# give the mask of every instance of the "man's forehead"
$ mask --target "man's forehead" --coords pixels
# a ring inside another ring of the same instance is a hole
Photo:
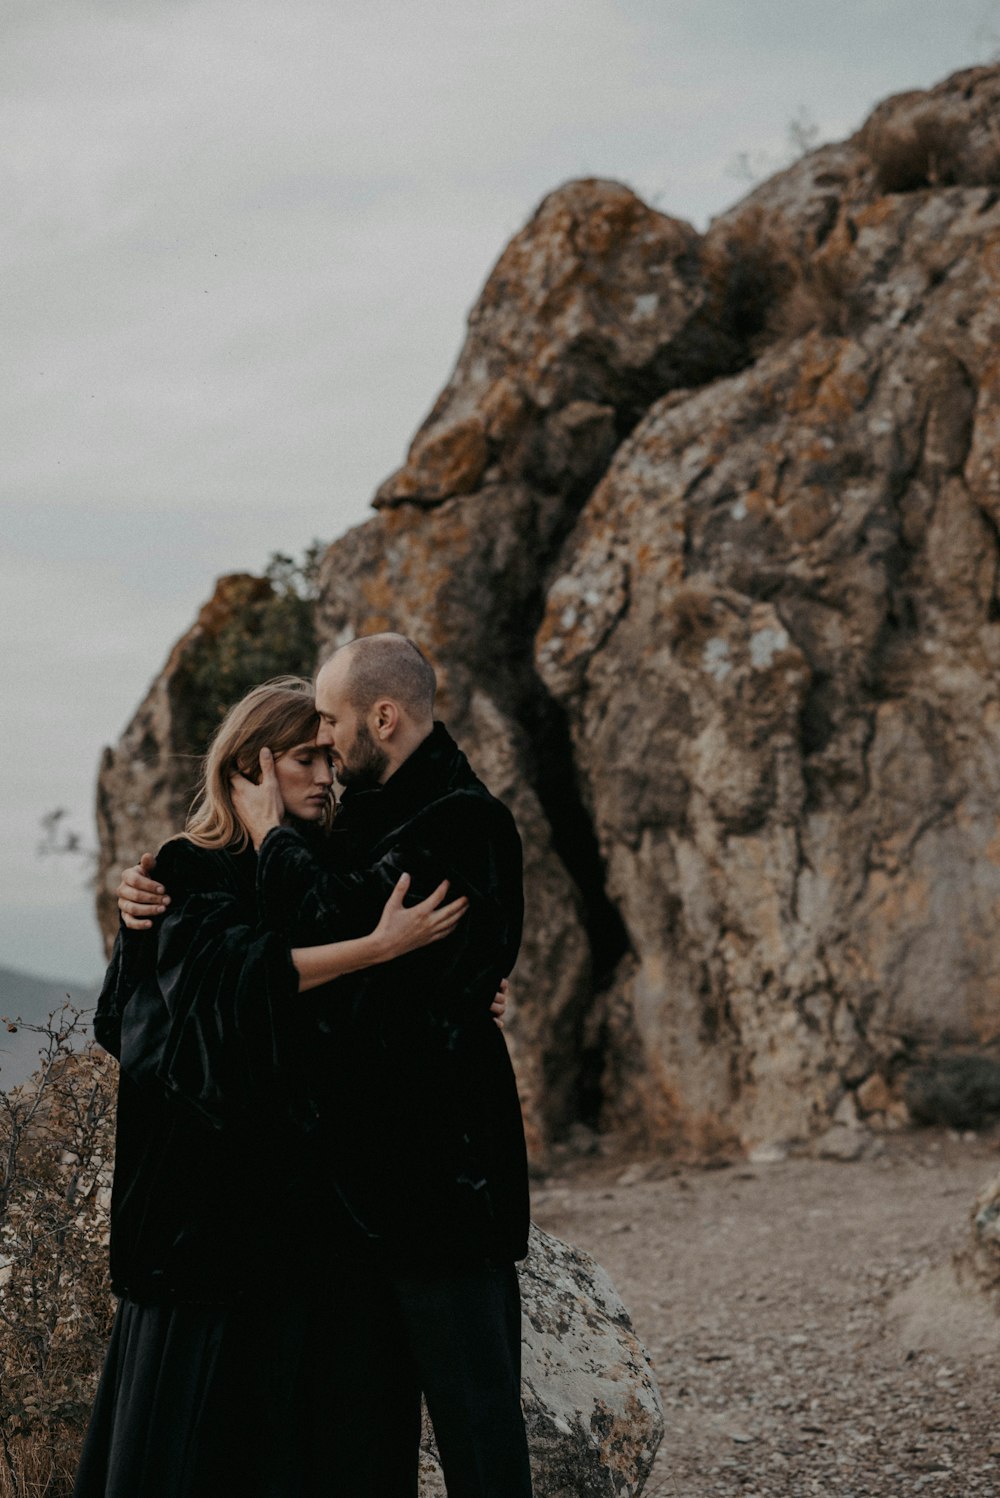
[[[331,704],[337,701],[343,696],[347,678],[347,662],[343,659],[334,658],[324,664],[316,676],[316,699],[318,708],[322,712],[328,709]]]

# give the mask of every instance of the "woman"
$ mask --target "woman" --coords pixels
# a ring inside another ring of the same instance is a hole
[[[338,998],[332,980],[447,937],[462,917],[467,901],[444,903],[446,884],[410,910],[402,904],[409,877],[401,878],[375,930],[363,938],[289,950],[284,938],[259,926],[255,892],[256,856],[234,809],[229,782],[235,774],[254,775],[263,746],[271,747],[287,816],[322,833],[332,819],[332,775],[325,750],[315,747],[317,719],[308,682],[282,677],[254,690],[228,714],[208,751],[200,794],[183,834],[164,844],[156,866],[172,892],[171,906],[153,933],[120,934],[98,1006],[94,1034],[121,1062],[110,1247],[112,1284],[120,1300],[73,1498],[196,1498],[234,1494],[296,1498],[320,1489],[315,1366],[321,1362],[324,1397],[335,1399],[339,1371],[327,1345],[349,1309],[328,1292],[338,1257],[352,1255],[354,1227],[329,1184],[316,1099],[323,1095],[315,1061]],[[322,1491],[336,1492],[327,1470]]]

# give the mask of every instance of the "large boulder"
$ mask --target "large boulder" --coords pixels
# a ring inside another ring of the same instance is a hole
[[[528,923],[509,1024],[534,1152],[574,1121],[625,1126],[670,1146],[702,1152],[776,1143],[823,1130],[835,1112],[896,1121],[905,1116],[906,1074],[942,1055],[996,1052],[1000,945],[993,914],[1000,891],[1000,592],[1000,201],[1000,156],[994,148],[1000,67],[968,69],[928,92],[889,99],[850,140],[816,150],[754,191],[701,235],[614,183],[586,180],[553,192],[503,253],[471,316],[467,344],[400,470],[378,490],[376,517],[333,544],[323,562],[315,632],[320,654],[364,631],[398,628],[422,642],[441,677],[441,712],[491,787],[510,802],[525,838]],[[174,657],[101,773],[102,844],[106,877],[178,819],[190,785],[189,682]]]
[[[509,1029],[533,1153],[538,1154],[550,1133],[586,1107],[590,996],[614,970],[626,946],[620,920],[604,894],[604,874],[586,812],[581,805],[563,719],[535,673],[532,641],[542,613],[546,579],[574,517],[624,435],[655,396],[739,363],[735,342],[708,319],[709,293],[699,274],[695,230],[648,207],[620,183],[585,180],[553,192],[503,254],[471,315],[468,339],[451,378],[413,442],[407,463],[378,490],[379,516],[332,545],[324,563],[317,620],[321,653],[359,634],[394,628],[418,640],[439,672],[439,710],[493,791],[509,802],[526,846],[526,934],[513,985]]]
[[[661,1401],[649,1358],[635,1335],[627,1312],[605,1271],[586,1253],[533,1228],[528,1258],[520,1268],[522,1303],[523,1401],[536,1498],[638,1498],[645,1485],[664,1431]],[[430,1429],[424,1425],[424,1498],[444,1494]]]
[[[761,1142],[806,1136],[875,1074],[886,1079],[949,1044],[995,1044],[1000,950],[993,913],[1000,894],[1000,753],[997,430],[1000,425],[1000,197],[995,188],[955,186],[851,204],[823,241],[831,275],[798,287],[797,325],[772,338],[750,368],[698,390],[662,397],[620,448],[566,543],[536,642],[539,673],[569,717],[577,771],[633,954],[605,999],[609,1065],[604,1092],[609,1107],[669,1140]]]
[[[573,782],[553,789],[543,743],[555,730],[545,722],[545,702],[524,662],[531,640],[517,648],[525,617],[538,619],[541,603],[533,559],[537,551],[552,546],[551,517],[525,485],[514,485],[442,504],[426,513],[411,506],[388,510],[334,544],[326,558],[317,624],[323,652],[357,635],[391,627],[419,641],[436,667],[440,685],[438,712],[469,754],[475,769],[513,811],[525,844],[526,931],[513,983],[509,1031],[533,1155],[541,1152],[552,1123],[571,1111],[575,1067],[567,1064],[591,987],[592,961],[580,884],[588,878],[584,847],[573,869],[573,843],[558,845],[552,805],[555,795],[570,800]],[[528,717],[534,719],[534,739],[521,726]]]

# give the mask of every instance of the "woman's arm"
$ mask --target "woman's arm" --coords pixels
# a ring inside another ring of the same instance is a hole
[[[444,905],[443,901],[448,889],[448,881],[443,881],[427,899],[410,908],[405,907],[404,900],[410,884],[410,876],[404,873],[397,882],[383,910],[377,928],[367,936],[325,944],[291,949],[291,958],[299,976],[299,991],[303,992],[349,973],[390,961],[409,952],[443,939],[451,934],[467,909],[468,901],[463,897]]]

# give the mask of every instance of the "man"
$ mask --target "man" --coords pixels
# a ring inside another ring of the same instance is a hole
[[[233,798],[258,850],[258,888],[265,921],[270,908],[298,908],[296,941],[329,940],[370,931],[401,873],[410,874],[412,897],[419,898],[448,878],[453,896],[467,895],[469,910],[453,937],[396,962],[338,981],[317,1041],[326,1062],[323,1107],[330,1144],[331,1180],[363,1247],[362,1293],[379,1302],[372,1313],[395,1318],[401,1362],[412,1370],[385,1412],[384,1442],[415,1447],[418,1392],[423,1390],[435,1430],[450,1498],[529,1498],[531,1487],[520,1402],[520,1315],[515,1263],[527,1249],[528,1197],[523,1127],[508,1052],[489,1012],[493,995],[513,964],[521,936],[521,847],[512,817],[486,790],[433,712],[436,678],[417,646],[400,635],[382,634],[357,639],[336,652],[317,675],[318,743],[327,745],[344,793],[328,853],[285,824],[270,756],[263,753],[260,784],[237,778]],[[127,920],[157,911],[158,885],[133,873],[123,883],[121,905]],[[336,1356],[352,1359],[351,1346],[338,1346]]]

